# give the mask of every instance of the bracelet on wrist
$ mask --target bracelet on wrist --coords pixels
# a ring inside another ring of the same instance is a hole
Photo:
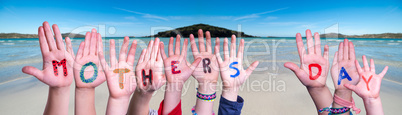
[[[195,106],[193,106],[193,109],[192,107],[191,111],[193,115],[198,115],[195,111]],[[212,115],[215,115],[214,111],[212,111]]]
[[[198,91],[198,87],[197,90],[197,94],[196,95],[198,99],[205,101],[214,101],[216,98],[216,92],[215,92],[212,94],[203,94]]]

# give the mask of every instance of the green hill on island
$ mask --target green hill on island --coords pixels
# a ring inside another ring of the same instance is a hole
[[[38,38],[38,35],[36,34],[29,34],[13,33],[0,33],[0,38]],[[64,38],[68,36],[68,37],[73,38],[81,38],[85,37],[85,35],[72,33],[63,33],[62,36]]]
[[[157,34],[149,36],[144,36],[147,37],[174,37],[178,34],[185,37],[189,37],[190,34],[192,34],[196,37],[198,37],[198,30],[201,29],[205,32],[205,31],[209,31],[211,33],[211,37],[229,37],[234,34],[235,35],[238,37],[255,37],[255,36],[244,34],[244,32],[240,32],[220,27],[213,26],[205,24],[196,24],[194,25],[177,28],[173,30],[164,31],[162,32],[158,32]]]

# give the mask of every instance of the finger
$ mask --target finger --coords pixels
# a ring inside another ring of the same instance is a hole
[[[200,52],[205,52],[205,47],[204,40],[203,31],[204,30],[200,29],[198,31],[198,37]]]
[[[160,52],[163,60],[166,60],[167,58],[166,53],[165,55],[164,44],[162,41],[160,44]]]
[[[37,78],[38,80],[43,81],[43,79],[44,75],[42,71],[34,67],[30,66],[25,66],[22,68],[22,72],[33,76]]]
[[[318,33],[316,32],[315,32],[314,36],[315,44],[314,42],[315,46],[314,44],[315,48],[315,54],[317,54],[321,56],[322,55],[321,48],[320,37]]]
[[[369,68],[367,60],[365,55],[363,55],[363,62],[364,68],[363,66],[364,70],[365,71],[369,71]]]
[[[76,59],[79,58],[81,58],[83,56],[83,52],[85,45],[85,43],[83,42],[81,42],[78,50],[77,53]]]
[[[97,53],[101,58],[103,56],[104,59],[103,46],[102,39],[100,34],[98,32],[97,34],[97,42],[99,43],[97,43],[99,46],[99,48],[97,48]],[[104,65],[107,67],[102,69],[107,70],[109,67],[105,59],[104,62],[101,62],[103,66]]]
[[[110,39],[110,43],[109,48],[110,56],[109,54],[110,58],[109,56],[111,66],[112,68],[116,67],[117,62],[116,57],[115,44],[115,40],[114,39]]]
[[[66,46],[66,50],[74,59],[75,57],[74,52],[72,47],[71,40],[69,37],[66,37],[65,40],[66,44],[67,48]]]
[[[220,55],[219,48],[219,46],[215,46],[215,54],[218,62],[220,65],[223,61]]]
[[[238,59],[243,60],[244,44],[244,39],[241,39],[239,47],[239,50],[237,56]]]
[[[127,63],[133,65],[134,64],[136,49],[137,45],[137,41],[135,40],[134,39],[131,45],[127,59]]]
[[[129,41],[129,37],[127,36],[123,38],[125,39],[124,40],[122,45],[121,48],[119,55],[119,62],[126,62],[127,60],[127,54],[126,54],[128,50]]]
[[[387,72],[388,68],[388,67],[387,65],[379,75],[382,79],[383,78]]]
[[[290,62],[286,62],[284,65],[284,67],[288,68],[289,69],[294,72],[294,73],[297,77],[298,74],[297,73],[301,70],[299,66],[294,63]]]
[[[339,55],[338,57],[338,51],[336,51],[334,57],[333,61],[332,66],[333,67],[337,64],[338,60]]]
[[[150,54],[151,54],[154,42],[152,39],[150,42],[149,40],[149,42],[146,53],[144,59],[144,60],[146,63],[149,59],[150,61]]]
[[[329,58],[329,47],[330,46],[326,45],[324,47],[324,57],[328,62]]]
[[[176,38],[175,51],[175,55],[180,55],[180,48],[181,44],[180,46],[181,36],[178,34]]]
[[[214,50],[215,54],[217,52],[219,52],[220,46],[220,42],[219,37],[216,37],[215,42],[215,48],[217,46],[218,47],[216,51],[216,49]]]
[[[344,45],[343,43],[344,47],[344,51],[343,49],[344,56],[343,54],[344,58],[342,59],[346,60],[349,60],[350,59],[349,56],[349,40],[348,39],[344,39]]]
[[[49,48],[45,35],[44,30],[42,26],[41,25],[38,29],[38,34],[40,46],[42,54],[45,54],[49,52]]]
[[[229,60],[229,53],[228,44],[228,40],[226,37],[224,40],[224,45],[223,49],[224,53],[224,58],[225,62],[227,60]]]
[[[300,59],[301,64],[303,60],[303,55],[305,54],[305,50],[302,38],[300,33],[297,33],[296,36],[296,42],[299,55]]]
[[[314,43],[312,35],[310,30],[308,29],[307,28],[306,32],[307,46],[308,54],[314,54]]]
[[[95,55],[96,57],[101,49],[102,51],[103,53],[103,45],[102,48],[100,48],[100,44],[102,43],[102,38],[100,33],[96,33],[96,38],[95,36],[96,40],[96,44],[95,49],[96,49],[95,51]]]
[[[344,85],[346,88],[355,92],[357,91],[357,87],[354,85],[348,84],[344,84]]]
[[[192,73],[199,64],[200,63],[202,59],[200,58],[198,58],[195,60],[194,61],[191,65],[190,68],[192,72],[190,73]]]
[[[60,50],[64,51],[65,49],[62,37],[59,29],[57,25],[55,24],[52,25],[52,26],[56,40],[57,48]]]
[[[146,52],[148,50],[144,49],[143,49],[139,58],[137,65],[143,62],[144,60],[144,56],[145,58]]]
[[[344,55],[343,50],[344,52],[343,47],[344,46],[342,41],[339,45],[338,50],[338,59],[339,61],[344,59]]]
[[[212,52],[211,43],[212,45],[211,40],[211,35],[209,31],[206,31],[206,51],[210,53],[212,53]]]
[[[373,59],[370,59],[370,71],[374,72],[375,74],[375,65]]]
[[[252,63],[246,70],[246,75],[248,78],[249,74],[250,76],[251,74],[255,69],[258,65],[259,63],[259,61],[256,61]],[[247,79],[247,78],[246,77],[246,79]]]
[[[184,59],[187,55],[187,49],[188,43],[188,39],[185,39],[184,42],[181,55],[180,57],[182,57],[179,59]]]
[[[170,37],[168,47],[169,48],[168,51],[169,56],[173,56],[174,54],[173,46],[173,42],[174,38],[172,37]]]
[[[159,49],[159,45],[160,41],[159,38],[155,38],[155,43],[154,41],[153,49],[151,50],[153,50],[151,54],[152,57],[151,58],[152,60],[156,60],[157,56],[159,52],[158,53]]]
[[[99,57],[101,62],[101,65],[104,71],[107,72],[105,71],[109,70],[109,67],[106,61],[102,50],[102,53],[99,53]]]
[[[230,48],[231,46],[230,53],[230,57],[235,57],[236,55],[235,51],[236,53],[236,37],[237,36],[233,35],[231,37],[231,43]]]
[[[46,20],[43,24],[44,31],[46,38],[49,48],[50,51],[57,50],[55,41],[53,35],[53,34],[48,22]]]
[[[91,55],[95,55],[96,50],[96,46],[97,42],[96,43],[97,39],[97,32],[95,28],[93,28],[91,32],[90,46],[90,50],[89,54]]]
[[[351,60],[355,60],[356,59],[355,50],[353,42],[349,42],[349,59]]]
[[[356,68],[359,74],[363,72],[363,71],[358,61],[356,59],[355,62]]]
[[[89,50],[91,37],[91,33],[89,32],[87,32],[85,36],[85,38],[84,43],[85,43],[83,55],[88,55],[89,54]]]
[[[199,53],[197,46],[195,42],[194,35],[192,34],[191,33],[189,38],[190,38],[191,47],[193,55],[198,55]]]

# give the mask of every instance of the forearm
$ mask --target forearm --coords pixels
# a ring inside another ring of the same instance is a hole
[[[68,86],[66,87],[59,87],[57,88],[53,87],[49,87],[49,91],[48,98],[46,106],[44,113],[46,115],[54,115],[52,114],[66,115],[68,114],[68,110],[70,91],[70,87]]]
[[[347,101],[351,102],[352,100],[352,91],[350,90],[335,90],[335,93],[334,94]],[[333,108],[341,108],[345,106],[339,105],[339,104],[334,102],[333,104]],[[346,112],[348,113],[340,114],[341,115],[349,115],[349,112]],[[352,110],[352,109],[353,108],[349,109]]]
[[[368,115],[384,115],[383,109],[382,107],[382,103],[380,97],[375,98],[363,99],[365,107],[366,113]]]
[[[208,101],[202,100],[197,98],[195,108],[196,113],[200,115],[208,115],[212,114],[213,110],[213,107],[214,101]],[[216,92],[216,83],[200,83],[198,87],[198,92],[204,94],[212,94]],[[237,98],[237,93],[236,96]]]
[[[93,88],[76,88],[75,91],[75,114],[78,115],[96,115],[95,104],[95,96],[94,98],[95,93],[95,89]]]
[[[333,100],[332,94],[331,93],[327,86],[323,87],[316,88],[308,87],[307,88],[307,89],[316,107],[316,109],[319,115],[320,114],[325,115],[329,113],[327,112],[319,113],[318,110],[323,108],[328,107],[330,106]]]
[[[163,114],[167,114],[171,112],[176,106],[180,102],[181,98],[182,89],[183,85],[183,83],[167,83],[164,97],[163,110]]]
[[[147,115],[149,112],[149,103],[152,97],[152,93],[150,92],[142,92],[138,90],[136,90],[133,95],[131,101],[129,105],[129,108],[127,114],[130,115]]]
[[[131,97],[125,97],[117,98],[109,97],[107,107],[106,114],[109,115],[115,115],[113,114],[120,115],[124,115],[126,114],[128,109],[129,99]]]

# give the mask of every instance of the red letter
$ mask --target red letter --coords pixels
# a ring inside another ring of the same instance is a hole
[[[322,70],[320,65],[318,64],[310,64],[309,67],[309,78],[312,80],[314,80],[318,78],[321,74]],[[318,72],[317,75],[313,76],[312,77],[312,73],[311,68],[313,67],[317,67],[318,68]]]
[[[372,75],[371,75],[368,80],[363,76],[362,77],[364,81],[366,84],[368,90],[370,90],[369,87],[368,83],[371,81]]]
[[[180,70],[176,70],[177,68],[178,67],[174,64],[179,64],[179,61],[171,61],[171,65],[172,71],[171,69],[173,75],[174,74],[178,74],[182,72]]]
[[[59,62],[55,60],[52,61],[52,63],[54,71],[55,76],[58,76],[58,73],[57,66],[61,66],[62,64],[63,68],[64,76],[66,77],[68,73],[67,74],[66,63],[66,59],[64,59]]]

